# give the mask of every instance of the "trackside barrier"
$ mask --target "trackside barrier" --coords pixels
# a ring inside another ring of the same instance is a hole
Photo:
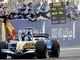
[[[80,44],[80,22],[77,21],[75,24],[75,26],[72,25],[74,25],[74,21],[70,19],[67,19],[67,23],[63,24],[51,24],[51,20],[45,19],[40,19],[34,22],[28,21],[30,20],[20,19],[13,20],[15,19],[11,20],[10,21],[14,27],[18,30],[24,30],[25,28],[31,26],[29,27],[33,27],[34,31],[35,32],[39,31],[37,32],[43,32],[44,21],[45,23],[45,28],[44,26],[45,30],[44,28],[45,33],[48,33],[49,34],[51,39],[53,38],[57,38],[58,39],[61,46],[61,47],[70,46],[79,46]],[[75,30],[73,31],[73,26]],[[75,37],[75,38],[72,37],[76,36]],[[75,31],[75,34],[74,32]]]

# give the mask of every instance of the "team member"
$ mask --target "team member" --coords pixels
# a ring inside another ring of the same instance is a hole
[[[36,15],[34,14],[32,9],[28,9],[28,12],[26,16],[27,18],[28,19],[32,21],[36,20]]]

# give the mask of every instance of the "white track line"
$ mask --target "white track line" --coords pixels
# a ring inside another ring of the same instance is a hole
[[[80,47],[78,48],[63,48],[59,50],[75,50],[80,49]]]

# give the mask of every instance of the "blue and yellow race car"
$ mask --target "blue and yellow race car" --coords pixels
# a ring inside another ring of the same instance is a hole
[[[16,40],[16,39],[12,41],[9,42],[8,46],[8,50],[3,50],[4,53],[8,53],[8,55],[9,55],[13,58],[23,58],[28,57],[32,58],[33,57],[42,58],[46,58],[47,55],[49,55],[49,57],[59,57],[60,51],[60,46],[57,40],[52,39],[51,41],[49,38],[49,34],[43,33],[33,33],[31,36],[28,32],[29,36],[25,34],[21,33],[24,35],[22,35],[24,38],[24,40]]]

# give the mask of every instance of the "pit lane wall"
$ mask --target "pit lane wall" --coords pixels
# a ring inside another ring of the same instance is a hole
[[[39,19],[38,21],[32,22],[28,20],[22,19],[15,19],[17,20],[14,19],[12,20],[10,20],[10,21],[14,27],[18,30],[23,30],[27,27],[33,27],[33,32],[38,33],[38,32],[42,32],[49,33],[50,37],[50,39],[54,39],[57,38],[61,46],[61,47],[70,46],[80,46],[80,22],[79,21],[75,22],[73,20],[69,19],[67,19],[67,22],[63,24],[53,24],[52,25],[51,20],[45,19]]]

